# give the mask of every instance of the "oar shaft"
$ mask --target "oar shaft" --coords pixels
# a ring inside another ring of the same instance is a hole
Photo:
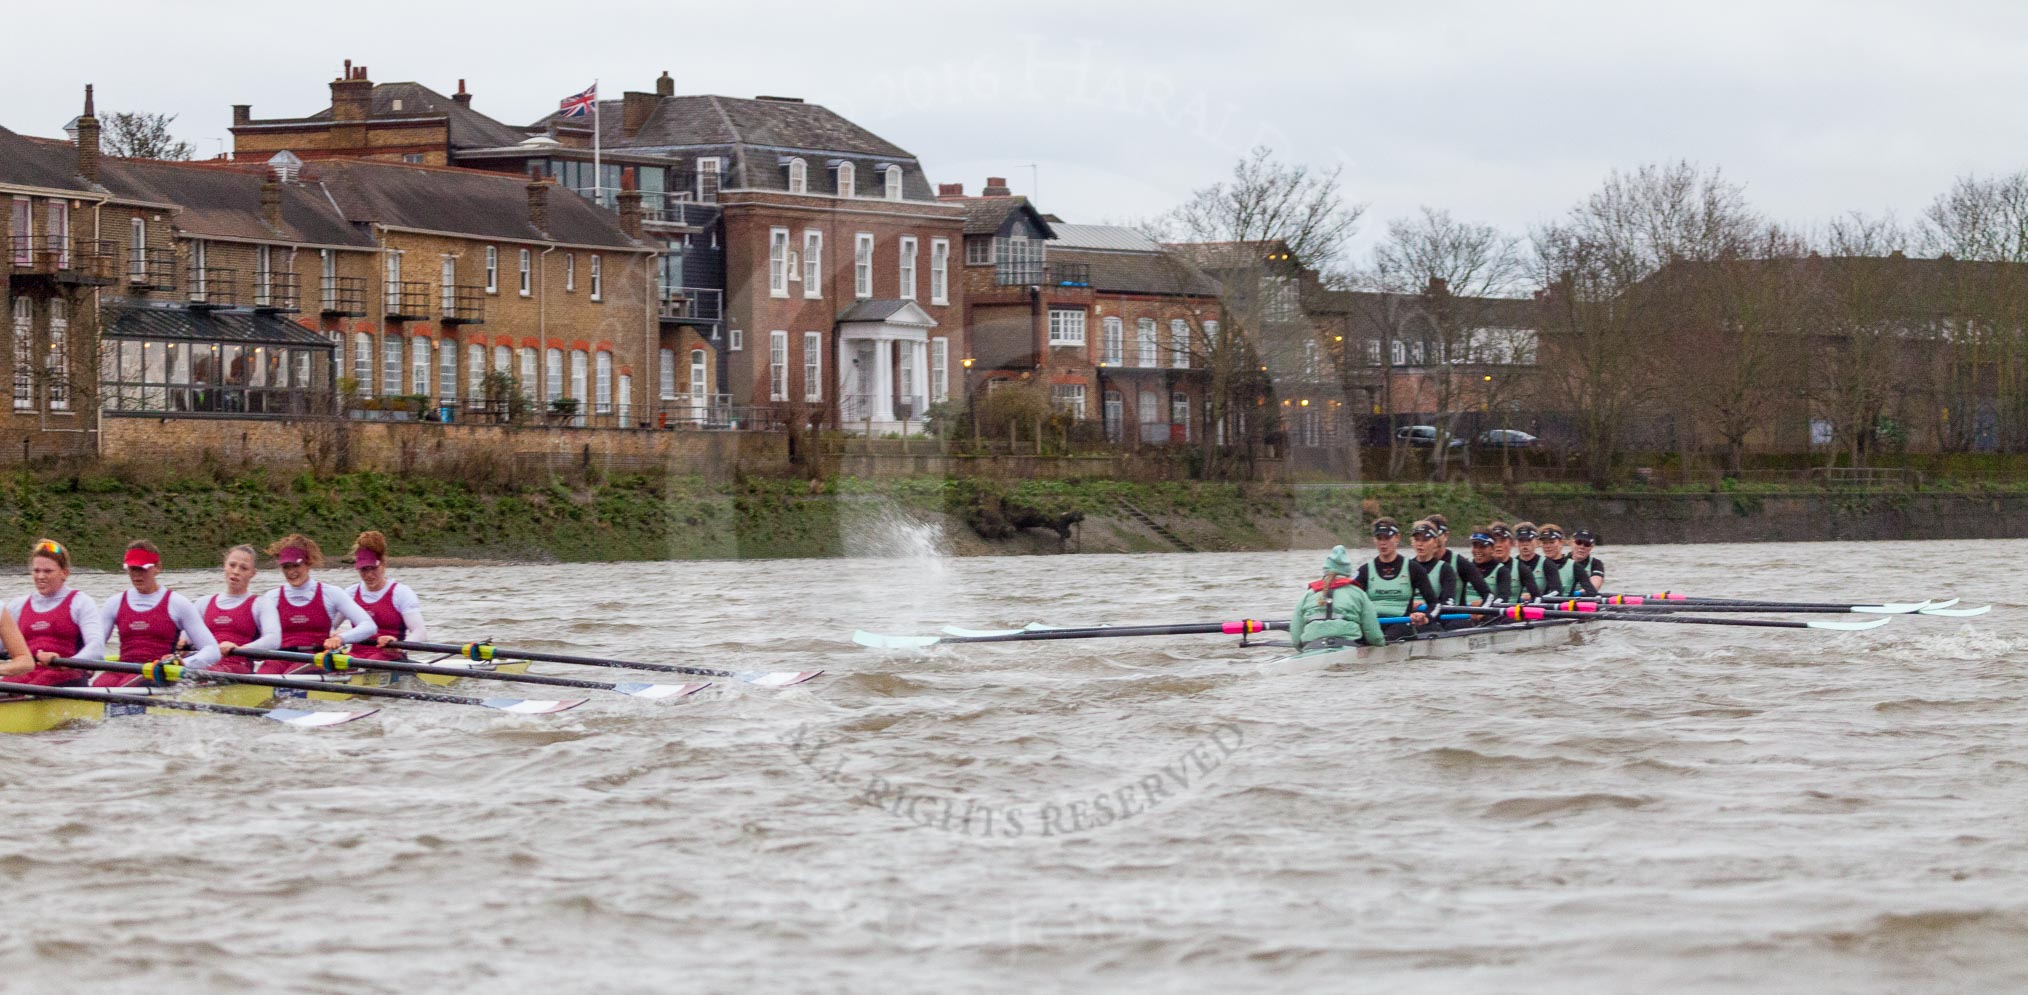
[[[395,641],[389,644],[390,648],[421,652],[452,654],[475,660],[506,659],[583,665],[609,668],[719,677],[738,677],[738,672],[721,669],[650,663],[579,655],[541,652],[494,646],[488,643],[452,644],[427,642]]]
[[[466,696],[360,685],[293,680],[276,676],[187,669],[179,665],[171,665],[152,672],[147,665],[65,658],[55,662],[71,668],[142,675],[154,679],[157,673],[161,679],[171,683],[228,683],[267,687],[285,690],[322,691],[351,696],[394,698],[463,705],[483,705],[483,700]]]
[[[1046,629],[975,636],[946,636],[939,639],[941,643],[997,642],[1203,634],[1248,634],[1288,628],[1287,620],[1275,621],[1242,620],[1235,622],[1218,622],[1150,625]]]
[[[1679,617],[1663,614],[1644,614],[1620,612],[1569,611],[1535,608],[1531,605],[1521,608],[1523,620],[1534,618],[1562,618],[1685,624],[1726,625],[1754,627],[1811,628],[1811,624],[1806,622],[1692,617]],[[1458,607],[1454,609],[1475,614],[1487,614],[1502,615],[1515,609]]]
[[[1715,605],[1728,606],[1780,606],[1800,608],[1821,608],[1847,610],[1871,605],[1857,602],[1818,602],[1690,597],[1672,594],[1654,595],[1628,595],[1602,593],[1593,597],[1581,597],[1575,600],[1592,600],[1604,602],[1617,598],[1640,598],[1639,604],[1646,607]],[[1633,605],[1621,606],[1614,607],[1633,607]]]
[[[458,667],[442,667],[398,661],[367,660],[336,653],[309,654],[292,652],[235,648],[232,654],[255,659],[267,659],[323,665],[319,660],[328,660],[333,670],[377,670],[398,673],[438,675],[515,683],[607,690],[618,690],[614,683],[530,674],[512,674]]]
[[[245,716],[263,716],[269,714],[269,709],[204,702],[195,702],[152,696],[112,693],[76,688],[21,684],[13,682],[0,682],[0,694],[9,694],[173,709]]]

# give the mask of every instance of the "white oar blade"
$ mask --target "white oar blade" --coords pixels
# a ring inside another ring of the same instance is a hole
[[[1915,603],[1892,603],[1877,605],[1853,605],[1850,610],[1855,613],[1884,614],[1909,614],[1924,610],[1932,606],[1929,601]]]
[[[1945,601],[1931,601],[1926,604],[1926,608],[1937,609],[1945,609],[1950,608],[1958,604],[1960,600],[1959,598],[1952,598]]]
[[[1889,618],[1876,618],[1865,621],[1848,622],[1838,621],[1810,621],[1805,623],[1808,628],[1844,631],[1860,631],[1872,629],[1888,624]]]
[[[1923,610],[1918,614],[1947,617],[1972,617],[1986,614],[1991,611],[1992,605],[1987,605],[1974,608],[1959,609],[1947,608],[1935,608]]]
[[[486,707],[518,714],[548,714],[565,711],[583,704],[589,699],[545,700],[530,700],[507,698],[489,698],[480,702]]]
[[[343,711],[307,711],[287,709],[272,709],[263,714],[264,718],[299,728],[313,728],[342,724],[377,713],[378,709]]]
[[[1073,627],[1069,626],[1062,626],[1036,622],[1031,622],[1023,627],[1025,631],[1050,631]]]
[[[1020,629],[1000,629],[996,630],[980,629],[972,629],[954,626],[945,626],[939,631],[950,636],[975,638],[980,637],[1013,636],[1028,631],[1038,631],[1032,624],[1031,627]]]
[[[759,687],[780,688],[802,683],[822,674],[822,670],[791,672],[748,672],[736,674],[737,678],[745,682]]]
[[[919,649],[935,645],[942,640],[939,636],[921,636],[887,635],[858,630],[853,633],[853,641],[858,645],[878,649]]]
[[[630,696],[651,700],[665,699],[686,696],[709,687],[709,683],[663,684],[657,683],[626,682],[614,685],[613,690]]]

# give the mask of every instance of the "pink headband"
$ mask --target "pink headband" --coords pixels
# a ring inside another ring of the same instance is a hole
[[[308,556],[307,551],[300,547],[286,547],[277,554],[277,563],[284,565],[307,562]]]
[[[366,568],[380,565],[382,559],[372,549],[360,548],[355,551],[354,558],[355,566],[359,568]]]
[[[143,549],[135,548],[126,551],[123,561],[125,568],[158,566],[160,562],[159,554]]]

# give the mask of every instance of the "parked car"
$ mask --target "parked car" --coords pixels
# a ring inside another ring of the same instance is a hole
[[[1413,447],[1434,447],[1438,432],[1437,427],[1425,425],[1416,425],[1399,428],[1396,433],[1397,439]],[[1461,449],[1467,444],[1464,439],[1453,437],[1447,441],[1446,449]]]
[[[1477,440],[1479,446],[1487,448],[1508,448],[1512,449],[1535,448],[1538,444],[1538,437],[1524,431],[1509,429],[1493,429],[1480,433]]]

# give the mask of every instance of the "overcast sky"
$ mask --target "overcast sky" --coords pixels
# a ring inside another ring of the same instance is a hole
[[[995,174],[1071,222],[1127,220],[1160,212],[1225,174],[1248,147],[1267,143],[1286,159],[1342,169],[1345,196],[1370,208],[1359,242],[1362,253],[1384,221],[1428,204],[1520,232],[1569,208],[1610,170],[1679,157],[1724,168],[1768,214],[1805,225],[1854,209],[1913,217],[1957,175],[2028,168],[2021,97],[2028,89],[2028,4],[1774,0],[1752,3],[1316,3],[1084,2],[662,3],[461,4],[359,0],[335,6],[94,0],[83,4],[13,4],[0,80],[13,98],[0,123],[20,132],[54,136],[78,109],[84,83],[97,84],[100,108],[177,113],[174,130],[208,157],[226,141],[232,103],[252,103],[256,117],[300,116],[328,106],[328,85],[347,58],[370,67],[375,82],[415,80],[447,93],[464,77],[479,109],[513,125],[532,121],[596,79],[605,98],[644,89],[666,68],[682,93],[795,96],[825,104],[921,157],[932,180],[978,186]]]

